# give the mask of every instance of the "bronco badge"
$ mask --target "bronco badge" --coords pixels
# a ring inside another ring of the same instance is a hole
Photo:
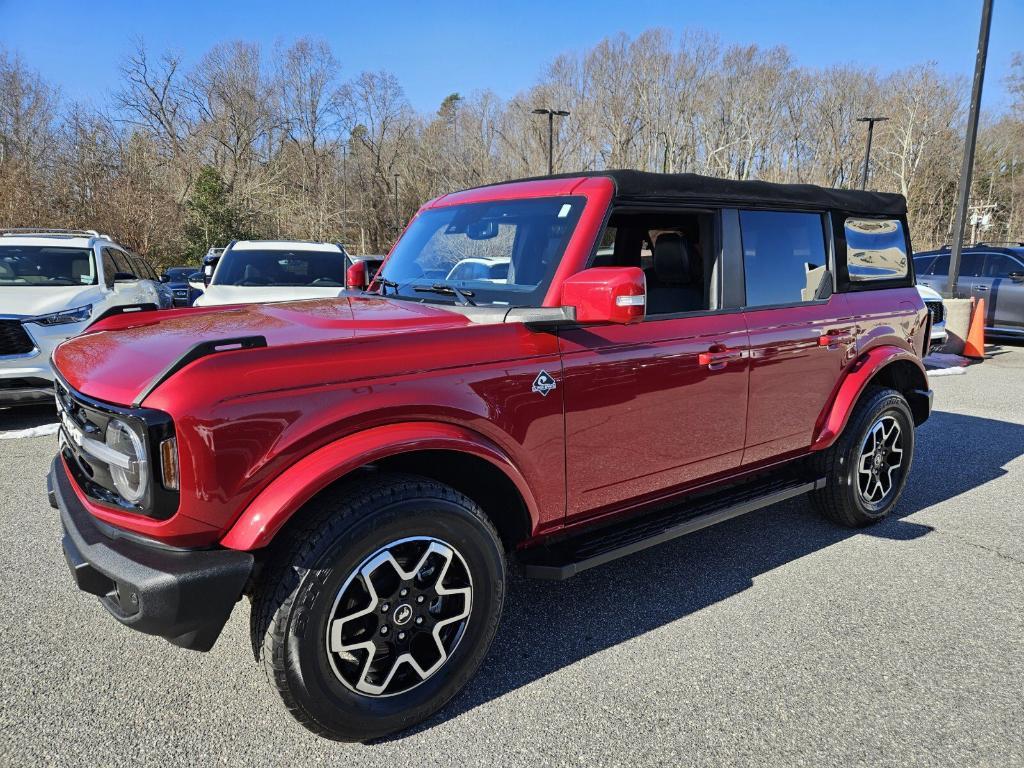
[[[556,388],[556,383],[553,377],[545,371],[541,370],[535,379],[532,386],[532,391],[545,396],[551,391]]]

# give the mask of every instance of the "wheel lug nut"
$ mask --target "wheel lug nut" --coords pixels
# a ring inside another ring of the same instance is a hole
[[[387,635],[390,629],[386,626],[382,626],[380,629],[380,634],[383,635]]]
[[[384,613],[388,612],[390,605],[387,602],[383,603],[381,607],[381,611]]]
[[[418,625],[422,625],[424,620],[423,621],[423,617],[417,617],[414,622]]]
[[[424,595],[420,595],[416,597],[416,602],[420,604],[424,602]]]
[[[408,593],[408,589],[406,588],[402,588],[399,593],[401,597],[405,597]]]
[[[399,632],[398,637],[399,640],[404,640],[406,636],[406,633],[404,632]]]

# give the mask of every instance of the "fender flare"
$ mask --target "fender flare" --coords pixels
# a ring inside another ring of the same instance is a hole
[[[422,450],[443,450],[463,452],[485,460],[501,470],[517,488],[533,521],[539,519],[536,502],[526,481],[506,453],[482,434],[460,426],[438,422],[406,422],[375,427],[341,438],[318,449],[298,460],[267,485],[243,511],[221,540],[220,545],[231,549],[248,551],[265,547],[298,509],[328,485],[364,465],[398,454]]]
[[[869,350],[861,355],[850,367],[831,401],[830,407],[825,410],[817,428],[810,450],[821,450],[831,446],[843,431],[860,396],[875,377],[885,368],[897,362],[907,361],[913,364],[920,373],[921,389],[927,389],[927,378],[925,370],[919,358],[911,352],[894,345],[883,345]]]

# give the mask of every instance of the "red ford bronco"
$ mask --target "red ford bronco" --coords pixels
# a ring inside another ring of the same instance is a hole
[[[512,182],[442,196],[422,207],[371,283],[338,298],[113,316],[55,350],[61,443],[48,480],[50,501],[61,513],[65,556],[79,589],[93,594],[120,623],[187,648],[209,650],[239,598],[250,598],[252,646],[291,713],[313,731],[337,739],[364,740],[406,728],[438,710],[474,676],[498,627],[511,561],[532,577],[559,579],[729,518],[805,493],[818,510],[842,525],[861,526],[881,521],[897,503],[911,466],[915,427],[929,416],[931,396],[920,358],[929,340],[929,316],[915,287],[904,198],[897,195],[612,170]]]

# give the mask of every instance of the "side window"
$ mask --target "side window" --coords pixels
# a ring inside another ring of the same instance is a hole
[[[985,256],[988,254],[973,252],[967,253],[965,252],[961,254],[960,276],[965,277],[976,277],[981,276],[984,268]],[[946,274],[949,267],[947,258],[946,267]]]
[[[112,250],[108,248],[102,248],[102,260],[104,276],[104,282],[107,287],[112,287],[114,282],[114,276],[119,271],[117,266],[112,257]]]
[[[982,276],[994,278],[1007,278],[1011,272],[1019,272],[1024,271],[1024,266],[1015,259],[1007,255],[999,253],[989,253],[985,265]]]
[[[932,255],[918,256],[914,257],[914,263],[915,273],[918,275],[932,274],[931,269],[936,257],[933,253]]]
[[[115,267],[114,272],[119,273],[133,273],[133,270],[124,253],[114,248],[104,248],[104,261],[106,264],[109,257]],[[112,281],[113,275],[107,279]]]
[[[869,219],[847,218],[844,224],[847,252],[847,269],[851,283],[904,278],[908,275],[908,262],[906,250],[906,240],[902,224],[898,219]]]
[[[938,256],[930,267],[928,274],[935,275],[944,275],[948,274],[950,263],[950,256],[949,253]]]
[[[740,211],[740,225],[744,263],[747,306],[765,306],[813,301],[828,269],[828,261],[821,214],[765,211]]]

